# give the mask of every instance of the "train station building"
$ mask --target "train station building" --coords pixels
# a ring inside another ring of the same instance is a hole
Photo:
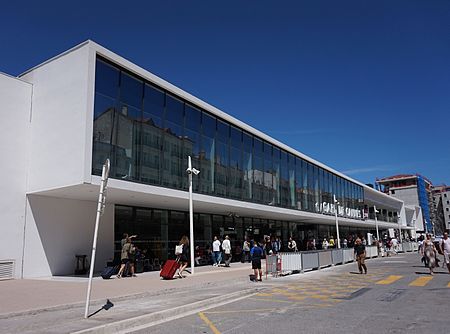
[[[336,236],[335,217],[337,211],[341,239],[352,233],[375,233],[375,224],[382,231],[398,229],[412,233],[417,214],[415,210],[406,209],[402,201],[367,186],[311,158],[171,84],[92,41],[87,41],[15,77],[0,74],[1,122],[0,126],[4,156],[0,169],[3,176],[0,217],[0,277],[23,278],[74,274],[75,255],[83,254],[90,255],[102,167],[108,157],[111,163],[105,212],[101,220],[97,250],[96,266],[99,270],[118,255],[123,233],[137,234],[136,245],[144,251],[153,268],[174,254],[174,246],[184,234],[189,235],[187,157],[191,156],[194,167],[201,171],[194,179],[194,217],[195,245],[204,250],[214,237],[229,235],[235,250],[245,238],[260,240],[265,236],[277,236],[286,244],[290,235],[300,243],[305,240]]]

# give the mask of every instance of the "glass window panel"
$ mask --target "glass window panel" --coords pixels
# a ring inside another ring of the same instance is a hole
[[[163,175],[162,180],[163,185],[170,187],[181,189],[184,186],[183,179],[185,167],[188,164],[183,162],[188,159],[186,157],[183,161],[183,150],[182,127],[178,124],[166,121],[165,124],[166,129],[163,138],[163,154],[162,171]]]
[[[223,121],[217,120],[217,131],[216,138],[223,143],[224,143],[228,144],[229,140],[230,133],[229,132],[229,125]]]
[[[254,137],[253,142],[253,151],[255,155],[263,157],[264,152],[263,149],[263,142],[258,138]]]
[[[204,135],[201,142],[202,147],[200,155],[201,171],[199,175],[201,182],[200,186],[201,188],[201,192],[209,194],[214,194],[215,176],[215,139]]]
[[[112,161],[113,140],[115,133],[114,121],[115,109],[115,100],[112,99],[96,93],[95,100],[94,114],[93,135],[93,150],[92,173],[95,175],[101,175],[103,165],[107,158],[111,159],[111,163]]]
[[[166,94],[166,112],[165,117],[166,121],[182,126],[184,122],[183,121],[183,116],[184,104],[183,102],[168,94]]]
[[[231,126],[230,129],[231,129],[230,136],[230,143],[233,147],[241,149],[242,145],[242,131],[239,129],[233,126]]]
[[[116,127],[117,131],[116,136],[116,140],[114,148],[114,160],[111,174],[122,179],[128,179],[135,180],[137,179],[136,170],[138,159],[138,142],[140,134],[140,123],[131,120],[121,113],[117,114]]]
[[[251,200],[252,198],[253,176],[253,171],[254,173],[252,154],[251,152],[245,151],[243,153],[243,168],[244,172],[243,179],[243,198],[246,200]]]
[[[264,201],[264,164],[263,159],[259,156],[254,155],[253,158],[253,198],[256,202],[261,203],[265,202]]]
[[[153,119],[155,115],[158,119],[162,119],[164,114],[165,98],[165,93],[162,91],[150,85],[146,84],[144,94],[144,122],[148,119]]]
[[[308,162],[308,168],[307,166],[308,174],[308,207],[309,211],[313,211],[314,209],[314,171],[313,166],[312,164]]]
[[[322,197],[323,195],[322,202],[325,202],[330,203],[329,188],[329,173],[328,171],[324,171],[323,192]]]
[[[319,194],[319,169],[317,166],[313,165],[313,169],[314,185],[314,199],[313,197],[314,203],[314,207],[317,212],[319,208],[318,206],[320,201]]]
[[[253,146],[253,137],[249,134],[247,132],[243,132],[243,147],[246,152],[252,152]]]
[[[302,189],[303,193],[303,209],[307,211],[310,209],[308,197],[309,199],[309,180],[308,173],[309,175],[308,167],[308,163],[304,160],[302,160],[302,165],[303,177],[302,175],[303,185]]]
[[[288,158],[289,173],[288,178],[289,176],[289,205],[291,208],[295,208],[296,204],[296,175],[295,162],[295,158],[291,153]]]
[[[281,206],[285,207],[289,207],[289,189],[288,168],[288,156],[286,152],[282,151],[281,150],[280,159],[280,194]]]
[[[187,104],[186,103],[185,110],[185,127],[188,129],[198,132],[200,132],[201,122],[201,111]]]
[[[120,101],[123,103],[136,108],[141,109],[142,105],[143,89],[143,82],[131,76],[126,73],[122,72],[121,74],[120,95]]]
[[[229,162],[229,149],[228,144],[225,144],[217,140],[215,143],[216,152],[215,165],[215,193],[220,196],[227,196],[227,185]]]
[[[163,130],[160,128],[153,125],[147,124],[143,124],[142,128],[141,161],[141,172],[140,178],[142,182],[153,184],[160,184],[161,168],[162,146]]]
[[[202,117],[202,129],[203,135],[204,135],[210,138],[214,138],[216,134],[216,119],[208,114],[203,112]]]
[[[281,177],[280,164],[280,149],[274,146],[273,147],[273,186],[274,192],[275,202],[276,206],[281,204],[281,188],[280,181]]]
[[[265,188],[264,195],[264,202],[270,205],[275,205],[275,200],[273,188],[273,172],[272,149],[272,145],[265,142],[264,145],[264,190]]]
[[[119,81],[119,70],[111,65],[104,62],[98,59],[97,58],[96,64],[95,87],[96,92],[103,94],[116,99],[118,95]]]
[[[240,199],[242,196],[241,191],[242,193],[242,184],[243,180],[242,169],[242,150],[232,147],[230,149],[230,157],[229,180],[228,184],[229,188],[229,196],[236,199]]]
[[[302,211],[303,207],[302,202],[303,194],[303,190],[302,185],[303,187],[302,178],[302,161],[301,159],[296,157],[296,163],[295,161],[296,169],[296,201],[297,199],[296,208]]]
[[[323,201],[324,197],[325,190],[324,185],[324,170],[321,168],[319,168],[319,188],[320,190],[319,195],[319,199],[318,204],[319,202],[319,207],[320,207]]]

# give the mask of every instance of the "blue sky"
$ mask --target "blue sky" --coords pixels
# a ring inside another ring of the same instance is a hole
[[[401,173],[419,173],[425,175],[435,184],[450,182],[450,0],[419,1],[412,0],[298,1],[101,1],[55,2],[37,1],[3,3],[0,15],[0,42],[2,46],[0,71],[15,75],[87,39],[91,39],[207,102],[298,150],[365,183],[373,183],[375,178]]]

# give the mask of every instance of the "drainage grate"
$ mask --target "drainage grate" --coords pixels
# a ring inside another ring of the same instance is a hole
[[[14,277],[14,261],[12,260],[0,260],[0,280],[13,279]]]

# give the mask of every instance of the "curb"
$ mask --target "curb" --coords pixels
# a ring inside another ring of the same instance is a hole
[[[170,309],[143,315],[136,317],[102,325],[79,331],[73,332],[70,334],[95,334],[118,333],[127,333],[136,331],[190,315],[206,310],[213,307],[217,307],[243,299],[255,294],[264,289],[264,287],[259,287],[235,292],[223,296],[219,296],[195,302]]]

